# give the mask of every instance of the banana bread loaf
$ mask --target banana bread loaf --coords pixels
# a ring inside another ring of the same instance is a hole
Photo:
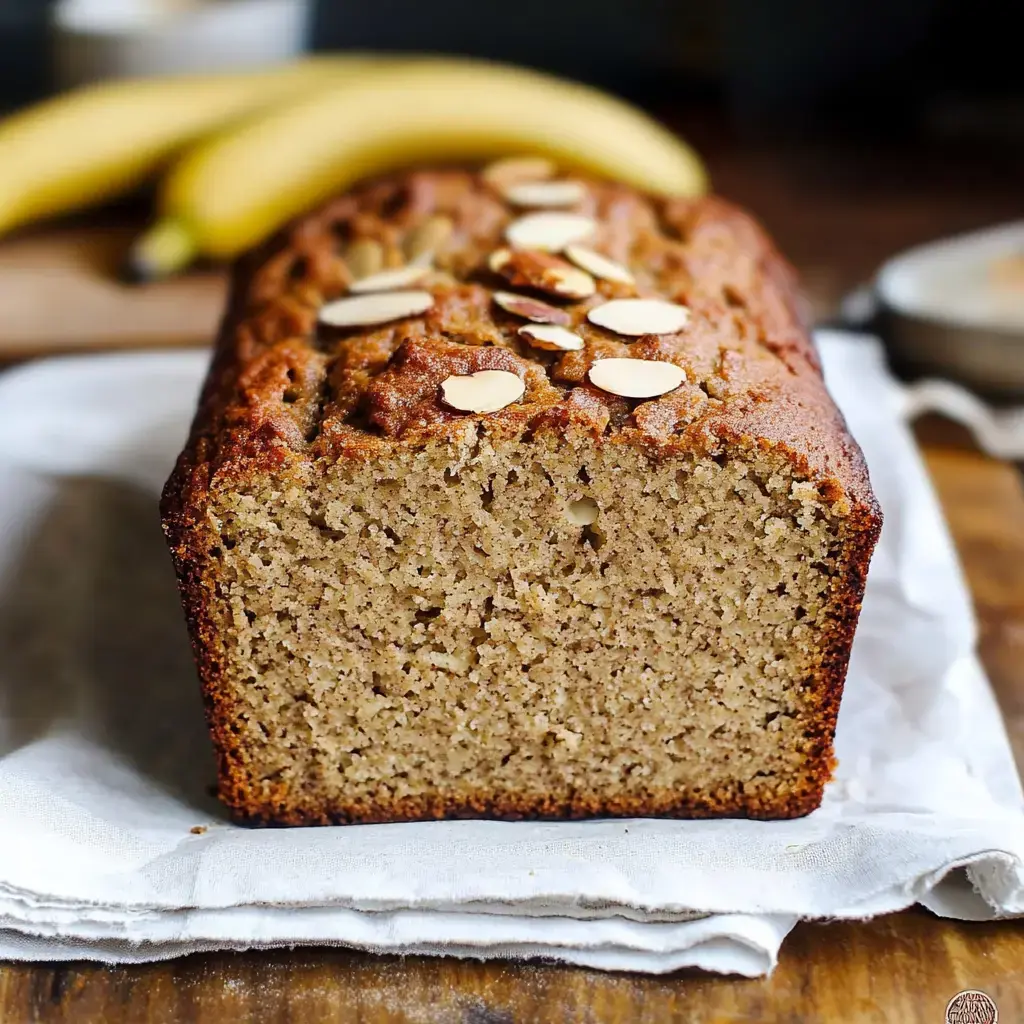
[[[831,772],[834,727],[869,560],[882,522],[860,452],[825,389],[814,349],[799,315],[791,272],[753,220],[720,198],[661,201],[608,182],[560,177],[542,160],[524,158],[470,170],[422,170],[372,182],[333,202],[241,261],[192,434],[164,493],[163,512],[218,756],[220,796],[238,820],[256,824],[379,822],[458,817],[709,816],[794,817],[815,809]]]

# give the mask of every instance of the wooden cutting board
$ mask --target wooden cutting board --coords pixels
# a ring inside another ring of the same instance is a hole
[[[39,228],[0,241],[0,361],[55,353],[101,349],[205,345],[211,342],[224,304],[225,274],[219,270],[204,271],[153,284],[134,285],[121,282],[117,272],[131,239],[138,234],[139,223],[113,223],[108,219]]]

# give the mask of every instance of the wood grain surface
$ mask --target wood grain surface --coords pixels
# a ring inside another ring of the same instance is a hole
[[[144,286],[124,283],[119,277],[119,267],[129,243],[143,222],[134,212],[114,211],[98,215],[86,215],[74,222],[25,232],[0,242],[0,359],[19,359],[39,355],[103,349],[205,345],[210,343],[224,302],[226,278],[221,270],[193,272],[183,277]]]
[[[1024,1021],[1024,922],[950,923],[917,909],[863,923],[803,924],[784,942],[779,968],[769,980],[741,980],[681,972],[664,978],[605,973],[557,966],[369,956],[335,949],[200,955],[159,964],[114,968],[88,964],[0,966],[0,1024],[99,1021],[121,1024],[336,1021],[504,1024],[544,1021],[829,1022],[894,1022],[942,1024],[946,1002],[961,988],[983,989],[997,1001],[1002,1022]],[[920,150],[891,154],[882,151],[753,149],[707,142],[719,189],[756,208],[803,274],[819,314],[829,315],[845,290],[864,280],[885,256],[914,243],[1024,215],[1020,170],[979,157],[935,160]],[[983,456],[952,426],[932,419],[917,428],[924,454],[955,538],[978,613],[981,654],[1007,721],[1018,763],[1024,767],[1024,493],[1017,469]],[[103,257],[109,267],[126,231],[92,223],[31,234],[0,245],[0,352],[12,292],[12,270],[27,252],[42,272],[52,261],[84,259],[79,269],[96,289]],[[191,276],[168,286],[162,312],[145,311],[152,329],[135,340],[201,340],[201,325],[215,317],[221,284],[217,276]],[[113,307],[94,290],[91,318],[82,315],[73,346],[106,345],[110,339],[92,320],[112,317]],[[66,348],[69,342],[48,321],[25,314],[22,336]],[[79,256],[68,256],[66,233],[78,237]],[[52,294],[40,285],[30,312]],[[133,341],[120,320],[116,344]],[[192,338],[179,330],[190,315]],[[60,316],[74,321],[75,305]]]
[[[941,926],[923,912],[906,912],[866,924],[804,925],[787,940],[781,965],[770,980],[744,980],[681,972],[664,978],[599,972],[559,966],[369,956],[338,951],[310,951],[208,955],[138,968],[105,969],[77,964],[48,970],[13,967],[0,977],[0,1005],[27,1015],[2,1018],[6,1024],[20,1021],[170,1024],[257,1022],[364,1022],[370,1024],[536,1024],[540,1022],[682,1022],[700,1024],[735,1022],[886,1022],[943,1024],[945,1003],[959,990],[979,987],[976,946],[988,947],[985,988],[999,1006],[1001,1022],[1020,1021],[1024,975],[1019,947],[1000,941],[1005,925]]]

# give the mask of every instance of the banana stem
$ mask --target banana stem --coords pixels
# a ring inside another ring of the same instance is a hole
[[[168,218],[157,222],[137,240],[130,251],[125,270],[129,280],[140,282],[157,280],[179,272],[191,263],[197,252],[197,245],[192,234],[183,222]]]

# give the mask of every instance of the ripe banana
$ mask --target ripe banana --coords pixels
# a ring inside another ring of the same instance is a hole
[[[0,232],[29,221],[104,200],[138,185],[185,145],[218,128],[273,103],[284,101],[360,73],[376,61],[370,54],[339,58],[312,58],[264,71],[123,81],[84,88],[39,104],[0,122]]]
[[[154,278],[180,269],[198,254],[227,259],[254,244],[300,212],[365,176],[417,162],[485,159],[506,154],[531,153],[552,157],[564,167],[588,171],[661,194],[696,195],[705,189],[705,173],[696,154],[670,132],[633,107],[602,92],[535,72],[481,62],[433,59],[406,66],[376,70],[269,111],[192,148],[171,168],[160,189],[160,220],[136,245],[132,261],[135,274]]]

